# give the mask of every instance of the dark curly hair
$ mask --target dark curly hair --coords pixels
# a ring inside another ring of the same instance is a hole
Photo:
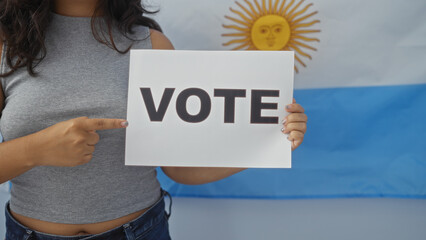
[[[6,57],[6,64],[10,67],[10,71],[0,75],[0,77],[5,77],[10,75],[20,68],[25,67],[31,76],[35,76],[34,67],[43,60],[46,55],[45,38],[45,31],[50,22],[50,18],[53,5],[53,0],[0,0],[0,36],[6,44]],[[97,8],[93,16],[98,16],[100,12],[103,17],[99,18],[92,17],[92,32],[95,38],[100,42],[121,53],[125,53],[129,51],[130,47],[124,50],[119,50],[116,46],[112,34],[112,26],[117,26],[118,30],[125,36],[133,33],[132,28],[137,25],[143,25],[161,31],[161,29],[157,22],[142,15],[156,13],[148,10],[142,6],[141,0],[98,0]],[[98,21],[104,21],[107,26],[107,30],[99,27],[100,25]]]

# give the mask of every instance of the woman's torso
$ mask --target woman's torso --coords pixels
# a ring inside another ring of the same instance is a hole
[[[5,96],[5,104],[0,123],[0,129],[6,141],[36,132],[58,122],[82,116],[97,118],[126,118],[128,68],[129,54],[120,54],[95,40],[91,32],[90,18],[76,18],[54,15],[46,37],[47,56],[35,69],[40,75],[36,78],[30,78],[24,68],[1,81]],[[79,233],[93,234],[105,231],[136,218],[160,197],[160,187],[156,177],[155,168],[135,167],[124,166],[124,143],[125,133],[123,129],[98,132],[101,138],[91,162],[82,166],[71,168],[49,167],[37,167],[12,180],[13,185],[11,195],[11,211],[14,217],[25,225],[38,231],[61,235],[75,235]],[[148,28],[138,27],[134,37],[142,40],[134,43],[134,48],[151,48]],[[115,33],[115,40],[119,48],[124,49],[130,44],[129,40]],[[2,58],[2,71],[6,68]]]

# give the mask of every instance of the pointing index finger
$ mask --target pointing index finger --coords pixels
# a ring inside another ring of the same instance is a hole
[[[89,131],[92,130],[104,130],[115,129],[124,128],[128,126],[128,122],[126,120],[122,119],[86,119],[84,124],[84,128]]]

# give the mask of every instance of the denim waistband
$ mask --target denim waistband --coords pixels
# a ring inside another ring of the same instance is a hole
[[[171,207],[172,201],[169,193],[163,190],[162,191],[161,197],[158,201],[139,217],[127,223],[103,233],[90,235],[68,236],[63,236],[44,233],[33,230],[20,224],[10,213],[9,202],[6,203],[5,211],[6,219],[6,227],[7,235],[12,239],[31,239],[56,240],[81,240],[104,239],[120,239],[127,234],[128,231],[132,231],[132,234],[140,234],[158,224],[164,218],[169,218],[171,213]],[[167,195],[170,199],[169,210],[168,214],[165,210],[165,204],[164,199]]]

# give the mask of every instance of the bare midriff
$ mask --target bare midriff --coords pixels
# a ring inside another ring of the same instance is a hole
[[[12,215],[18,222],[27,227],[38,232],[56,235],[67,236],[97,234],[105,232],[125,224],[126,223],[135,219],[148,210],[144,209],[137,212],[124,216],[120,218],[108,221],[96,223],[86,224],[65,224],[42,221],[37,219],[30,218],[16,213],[12,211],[10,211]]]

